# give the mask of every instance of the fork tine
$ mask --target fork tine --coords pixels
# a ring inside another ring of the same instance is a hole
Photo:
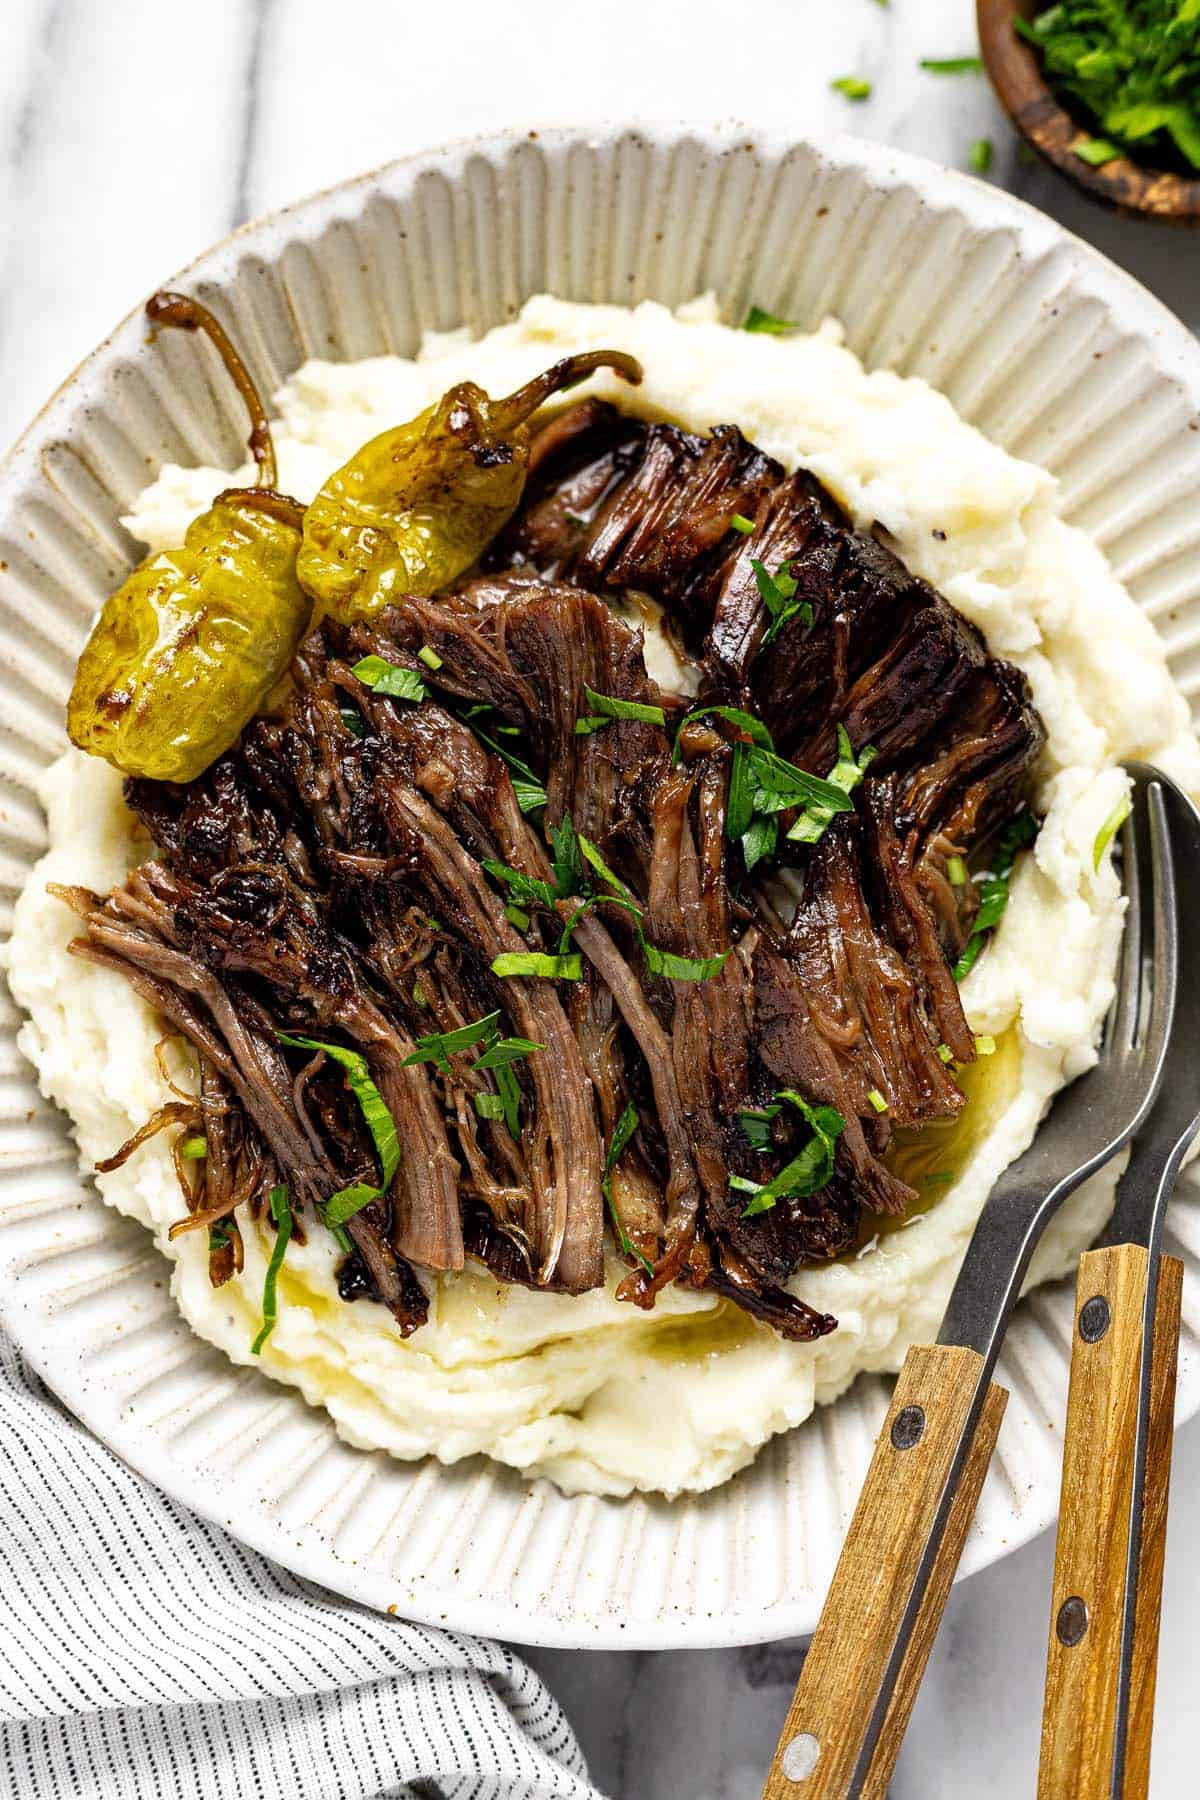
[[[1145,859],[1138,847],[1139,812],[1137,785],[1135,784],[1133,813],[1122,832],[1123,880],[1128,902],[1122,938],[1115,1000],[1105,1041],[1118,1053],[1129,1051],[1135,1040],[1138,1024],[1142,975],[1142,885]]]
[[[1159,1054],[1171,1029],[1175,1004],[1178,968],[1178,926],[1176,889],[1171,839],[1162,787],[1156,782],[1150,784],[1147,796],[1148,829],[1151,867],[1153,934],[1150,1008],[1140,1034],[1140,1046],[1145,1056],[1154,1057]]]

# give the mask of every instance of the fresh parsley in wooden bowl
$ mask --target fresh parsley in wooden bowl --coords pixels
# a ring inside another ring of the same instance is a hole
[[[1126,214],[1181,224],[1200,225],[1200,0],[1054,0],[977,0],[980,46],[992,84],[1020,132],[1042,156],[1091,197]]]

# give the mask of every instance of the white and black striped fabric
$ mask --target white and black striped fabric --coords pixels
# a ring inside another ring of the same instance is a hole
[[[0,1794],[13,1800],[435,1800],[598,1800],[570,1726],[539,1678],[504,1647],[374,1614],[294,1577],[187,1513],[133,1474],[71,1418],[0,1335]]]

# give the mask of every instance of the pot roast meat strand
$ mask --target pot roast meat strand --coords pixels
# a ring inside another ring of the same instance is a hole
[[[181,951],[160,942],[122,920],[101,914],[86,918],[88,936],[70,946],[75,953],[120,971],[159,1014],[178,1027],[225,1078],[271,1148],[278,1168],[297,1197],[314,1207],[343,1182],[328,1161],[314,1162],[311,1145],[292,1107],[290,1078],[273,1042],[249,1029],[215,976]],[[378,1228],[378,1207],[365,1209],[348,1220],[347,1229],[370,1267],[378,1295],[393,1311],[405,1335],[421,1322],[411,1307],[411,1278]]]
[[[735,426],[717,426],[706,439],[664,424],[647,428],[643,458],[620,488],[605,500],[572,567],[584,583],[638,588],[675,605],[696,591],[698,570],[729,545],[732,515],[754,513],[762,497],[783,478],[782,468],[747,442]]]
[[[956,1116],[964,1096],[937,1052],[937,1042],[926,1021],[917,984],[894,949],[876,932],[862,891],[855,825],[839,825],[826,833],[815,855],[804,894],[782,950],[764,941],[756,948],[754,986],[759,1055],[776,1082],[836,1107],[847,1123],[837,1150],[840,1167],[848,1162],[874,1210],[899,1212],[914,1198],[910,1190],[887,1171],[877,1156],[892,1128]],[[877,1117],[868,1095],[876,1090],[888,1109]]]
[[[433,910],[446,915],[486,965],[500,952],[528,948],[503,918],[503,902],[482,885],[477,863],[466,859],[454,831],[471,844],[475,858],[494,857],[545,879],[549,868],[518,807],[506,769],[467,729],[433,704],[401,706],[354,684],[364,715],[392,751],[352,750],[343,773],[354,813],[354,788],[361,783],[375,813],[386,815],[393,832],[399,823],[401,858],[414,866],[408,878]],[[575,1040],[550,984],[520,980],[500,983],[495,997],[510,1011],[521,1034],[548,1045],[525,1063],[537,1106],[522,1145],[527,1154],[532,1216],[524,1221],[542,1282],[579,1291],[602,1281],[602,1198],[599,1191],[600,1151],[590,1104],[590,1090]],[[349,634],[353,654],[386,654],[390,638],[364,625]],[[432,808],[445,809],[455,827],[453,832]]]
[[[670,747],[662,727],[640,720],[615,720],[585,736],[576,733],[576,720],[591,711],[584,688],[625,701],[662,707],[664,697],[645,672],[641,632],[630,628],[601,601],[570,587],[550,586],[519,595],[506,607],[498,624],[507,651],[525,672],[538,697],[537,741],[546,770],[547,822],[556,826],[569,811],[576,829],[603,847],[612,832],[624,829],[635,839],[642,835],[632,817],[637,811],[637,791],[649,789],[666,765]]]
[[[900,952],[907,970],[923,989],[926,1015],[933,1021],[940,1042],[946,1044],[956,1060],[966,1062],[976,1059],[974,1039],[963,1009],[959,989],[946,955],[936,915],[927,901],[913,859],[914,833],[902,839],[896,827],[896,777],[865,784],[861,808],[863,837],[873,875],[881,918],[890,938]]]
[[[1030,771],[1044,743],[1046,733],[1023,674],[1011,664],[991,658],[976,674],[959,714],[929,756],[904,775],[891,814],[920,895],[934,917],[942,949],[951,962],[957,960],[969,936],[978,904],[974,882],[950,882],[946,865],[950,855],[965,859],[1017,811],[1024,797]]]
[[[720,1260],[712,1269],[707,1284],[754,1317],[773,1328],[785,1339],[802,1342],[814,1341],[833,1332],[838,1325],[834,1315],[819,1313],[805,1302],[774,1284],[765,1283],[745,1266],[734,1252],[724,1247]]]
[[[738,1112],[750,1104],[754,1019],[751,955],[734,948],[720,972],[701,982],[673,982],[672,1058],[702,1189],[702,1229],[711,1253],[694,1273],[698,1286],[726,1268],[722,1292],[743,1305],[748,1283],[769,1284],[785,1281],[800,1261],[823,1257],[851,1242],[859,1215],[858,1200],[841,1196],[841,1211],[829,1206],[825,1192],[804,1200],[783,1199],[768,1211],[745,1217],[746,1197],[729,1186],[730,1173],[766,1180],[776,1167],[755,1157],[738,1123]],[[656,824],[655,884],[647,923],[653,940],[692,957],[710,956],[731,945],[724,871],[724,807],[726,750],[672,774],[662,786]],[[780,1290],[775,1308],[801,1336],[808,1335],[803,1309]],[[659,876],[660,869],[674,870],[674,881]]]
[[[649,763],[666,766],[666,739],[660,728],[638,721],[619,721],[586,739],[575,734],[575,721],[586,704],[582,688],[656,704],[661,697],[644,672],[640,638],[599,602],[575,589],[540,588],[527,603],[518,594],[504,607],[504,644],[535,681],[548,748],[549,820],[556,822],[568,811],[579,829],[594,841],[606,844],[619,795],[627,795],[626,776]],[[400,708],[372,699],[364,704],[374,725],[412,754],[415,784],[443,811],[476,858],[493,857],[545,881],[551,874],[545,852],[521,814],[505,770],[468,729],[431,704]],[[565,1002],[579,1052],[593,1083],[605,1140],[612,1136],[627,1092],[615,1033],[612,995],[602,982],[591,976],[568,989]],[[628,1152],[612,1177],[614,1195],[624,1196],[619,1216],[638,1247],[653,1260],[663,1225],[663,1203]],[[353,653],[381,653],[383,640],[364,626],[352,634]]]
[[[396,1124],[402,1156],[390,1192],[394,1246],[404,1258],[434,1271],[462,1268],[463,1252],[457,1200],[457,1166],[447,1140],[443,1120],[424,1068],[404,1066],[415,1047],[412,1039],[389,1020],[369,994],[348,948],[328,934],[316,912],[307,912],[282,870],[258,876],[259,883],[274,885],[278,898],[244,916],[240,905],[231,910],[217,887],[180,894],[176,912],[186,920],[207,960],[219,967],[254,975],[276,990],[286,1002],[298,1002],[307,1016],[300,1024],[301,1035],[320,1035],[331,1029],[343,1031],[366,1057],[371,1073]]]
[[[588,523],[607,493],[627,471],[628,462],[639,454],[647,427],[622,416],[612,404],[591,398],[563,411],[535,434],[531,446],[527,481],[521,507],[488,551],[485,561],[490,570],[532,564],[542,576],[551,577],[568,568],[585,544]]]
[[[693,622],[695,637],[701,636],[708,619],[697,568],[719,563],[734,538],[729,522],[735,513],[753,515],[762,497],[782,479],[783,469],[748,443],[734,426],[718,426],[707,438],[666,424],[641,424],[622,419],[611,409],[585,401],[573,419],[558,418],[545,428],[550,441],[543,452],[535,439],[536,472],[521,508],[488,554],[489,568],[529,563],[539,571],[599,589],[618,587],[641,589],[670,602]]]
[[[576,924],[573,942],[595,968],[612,995],[625,1024],[641,1052],[649,1074],[658,1122],[667,1148],[668,1174],[665,1190],[664,1250],[656,1262],[653,1280],[637,1270],[622,1285],[621,1296],[650,1307],[659,1288],[680,1274],[694,1240],[700,1200],[688,1120],[679,1088],[670,1039],[648,1001],[638,978],[596,916],[587,914]],[[564,918],[570,911],[570,902],[558,903]]]
[[[792,741],[787,754],[801,767],[825,774],[836,762],[838,744],[836,725],[842,722],[856,751],[870,744],[876,751],[875,777],[890,768],[905,765],[929,737],[953,716],[985,655],[978,632],[929,589],[928,603],[913,610],[901,630],[879,658],[860,674],[839,706],[839,718],[825,717],[817,730]]]
[[[547,1047],[527,1060],[537,1102],[526,1130],[526,1156],[533,1183],[533,1213],[526,1227],[543,1283],[552,1279],[572,1293],[599,1285],[603,1278],[602,1237],[601,1153],[588,1080],[577,1045],[551,983],[518,976],[502,983],[502,1001],[520,1034]],[[487,965],[501,953],[525,951],[527,944],[504,917],[503,902],[484,882],[447,822],[407,780],[395,760],[381,758],[374,781],[375,804],[398,849],[412,857],[414,881],[422,887],[432,909],[453,919],[455,931]]]

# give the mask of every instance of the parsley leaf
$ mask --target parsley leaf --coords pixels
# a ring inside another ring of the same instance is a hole
[[[626,1106],[615,1127],[605,1155],[601,1185],[620,1247],[625,1255],[635,1257],[652,1277],[654,1273],[653,1266],[628,1236],[616,1206],[612,1190],[611,1173],[618,1159],[639,1127],[640,1117],[636,1107],[631,1103]]]
[[[924,71],[940,75],[953,75],[982,72],[984,66],[982,58],[978,54],[948,58],[921,58],[919,65]]]
[[[979,884],[980,903],[974,922],[972,935],[953,970],[955,980],[961,982],[974,966],[989,934],[999,922],[1007,906],[1009,885],[1017,854],[1036,840],[1039,827],[1036,817],[1027,810],[1022,810],[1007,825],[997,841],[991,871]]]
[[[427,698],[428,691],[422,679],[414,670],[392,663],[377,655],[372,654],[360,660],[351,671],[363,684],[380,694],[417,703]]]
[[[584,683],[584,693],[593,713],[576,719],[575,728],[576,735],[587,735],[614,721],[633,720],[665,726],[666,720],[664,709],[660,706],[629,701],[616,696],[602,695]]]
[[[552,863],[556,895],[565,898],[582,891],[585,883],[583,861],[571,814],[565,811],[558,826],[550,826],[549,833],[552,849]]]
[[[348,1084],[358,1104],[373,1141],[381,1166],[380,1185],[358,1182],[332,1193],[320,1209],[323,1222],[332,1230],[371,1201],[387,1193],[400,1163],[400,1151],[394,1119],[371,1076],[365,1056],[344,1046],[297,1035],[278,1033],[279,1042],[289,1046],[322,1051],[345,1070]]]
[[[838,758],[828,778],[830,785],[848,795],[858,786],[878,752],[869,745],[856,757],[848,734],[843,724],[837,724]],[[826,801],[809,802],[788,833],[788,840],[812,844],[818,842],[835,815]]]
[[[507,978],[522,977],[545,979],[582,980],[582,960],[580,954],[564,954],[554,955],[537,952],[507,952],[497,956],[491,963],[491,971],[498,976]]]
[[[269,1203],[271,1215],[276,1224],[276,1234],[264,1280],[261,1327],[251,1345],[251,1354],[258,1355],[274,1328],[278,1317],[277,1286],[278,1276],[293,1229],[293,1218],[286,1185],[276,1185],[270,1190]]]
[[[787,335],[802,329],[799,324],[778,317],[756,306],[752,306],[749,311],[743,324],[742,329],[748,332],[775,335]]]
[[[753,1183],[742,1177],[731,1177],[731,1185],[753,1196],[743,1211],[743,1217],[751,1217],[772,1209],[779,1198],[802,1198],[817,1192],[827,1184],[832,1175],[836,1143],[845,1127],[845,1120],[838,1110],[826,1105],[813,1106],[794,1090],[787,1089],[776,1092],[776,1103],[786,1103],[797,1110],[809,1127],[811,1136],[798,1153],[766,1184]]]
[[[787,621],[797,615],[804,626],[811,626],[813,619],[812,607],[808,601],[794,598],[798,585],[788,562],[781,563],[772,577],[760,559],[751,557],[751,564],[760,596],[771,618],[771,622],[762,641],[762,648],[769,646]]]
[[[1093,871],[1098,872],[1106,849],[1132,812],[1132,802],[1127,792],[1105,819],[1095,839],[1093,847]]]

